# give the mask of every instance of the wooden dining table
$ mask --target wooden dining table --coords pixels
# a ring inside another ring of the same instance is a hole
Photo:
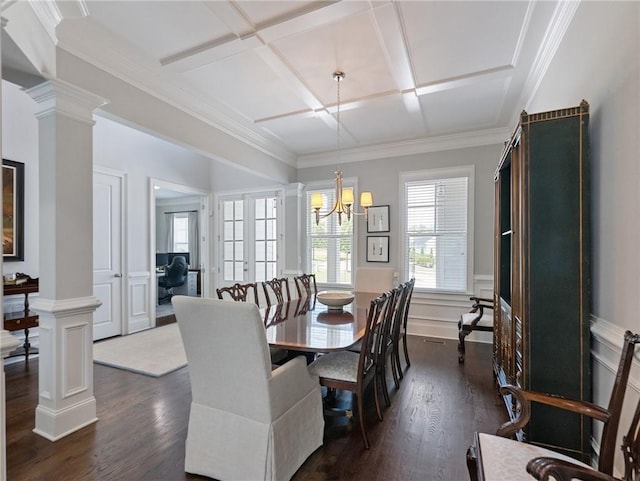
[[[327,306],[320,303],[315,296],[287,301],[261,309],[265,323],[267,340],[271,346],[306,352],[326,352],[344,350],[358,342],[364,335],[367,315],[371,300],[375,299],[380,293],[354,292],[354,301],[346,305],[340,310],[330,310]]]

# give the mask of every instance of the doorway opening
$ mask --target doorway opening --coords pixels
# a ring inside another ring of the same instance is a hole
[[[151,216],[150,234],[152,277],[150,303],[156,327],[175,321],[171,300],[172,295],[206,296],[209,290],[208,279],[209,239],[209,196],[207,192],[195,188],[156,179],[150,179]],[[179,274],[174,277],[174,270],[170,266],[176,266],[182,262],[186,263],[188,270],[184,275]]]

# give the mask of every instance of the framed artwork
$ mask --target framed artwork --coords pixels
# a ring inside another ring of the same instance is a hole
[[[2,240],[4,261],[24,261],[24,164],[19,162],[3,159],[2,162],[3,236]]]
[[[389,262],[389,236],[367,236],[367,262]]]
[[[389,205],[384,205],[382,206],[375,206],[369,207],[368,211],[367,222],[367,232],[390,232],[389,223]]]

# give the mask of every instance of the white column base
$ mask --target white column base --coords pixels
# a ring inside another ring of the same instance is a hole
[[[98,419],[96,416],[96,400],[92,395],[91,397],[67,408],[56,411],[50,409],[42,405],[38,405],[36,409],[35,427],[33,432],[51,441],[55,441],[68,435],[88,425],[95,423]]]
[[[97,421],[95,400],[93,390],[93,313],[100,303],[95,297],[55,300],[38,297],[30,307],[39,314],[39,331],[40,335],[39,354],[39,403],[37,407],[34,432],[49,440],[54,441]]]

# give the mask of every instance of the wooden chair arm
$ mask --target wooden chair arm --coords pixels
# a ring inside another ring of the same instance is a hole
[[[494,309],[493,299],[477,297],[472,295],[469,299],[473,301],[472,310],[469,312],[477,312],[479,308],[482,313],[483,308]]]
[[[608,410],[592,403],[568,398],[556,395],[524,390],[516,386],[510,385],[505,385],[500,387],[500,392],[503,396],[510,394],[515,397],[516,402],[520,404],[520,412],[517,418],[502,425],[497,431],[497,435],[505,437],[511,437],[518,431],[526,426],[530,420],[531,412],[531,402],[535,402],[585,415],[602,422],[608,420],[611,414]]]
[[[470,300],[478,302],[483,302],[491,304],[493,307],[493,299],[489,298],[484,298],[475,296],[471,296],[470,299]]]
[[[559,481],[571,481],[575,480],[588,481],[619,481],[611,476],[573,463],[558,459],[549,457],[539,457],[529,461],[526,468],[528,473],[539,481],[548,481],[552,480]]]

